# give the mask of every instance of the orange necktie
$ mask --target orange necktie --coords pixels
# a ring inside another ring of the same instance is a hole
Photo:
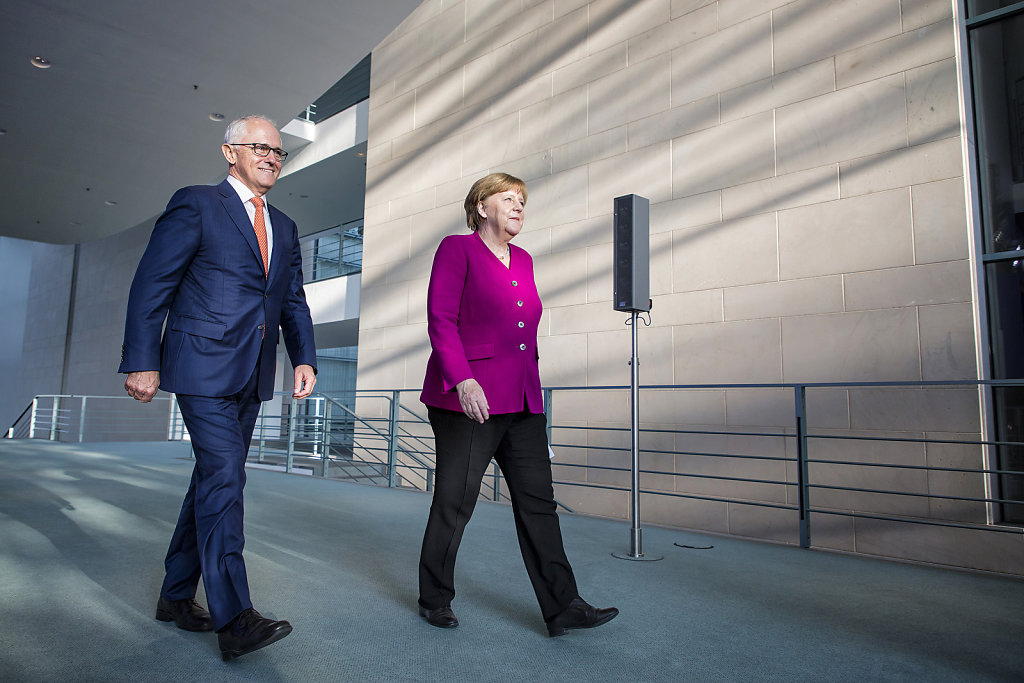
[[[250,199],[256,208],[254,219],[254,229],[260,249],[265,273],[265,277],[268,277],[268,245],[266,228],[263,210],[264,203],[262,199],[258,197],[254,197]]]

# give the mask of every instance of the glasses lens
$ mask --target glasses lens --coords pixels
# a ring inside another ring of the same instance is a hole
[[[260,157],[264,157],[268,155],[271,150],[269,146],[262,144],[253,144],[251,147],[255,155]]]

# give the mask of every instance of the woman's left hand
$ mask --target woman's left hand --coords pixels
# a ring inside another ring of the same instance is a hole
[[[472,419],[482,424],[489,418],[489,406],[483,390],[479,383],[474,378],[469,378],[456,385],[460,404],[464,413]]]

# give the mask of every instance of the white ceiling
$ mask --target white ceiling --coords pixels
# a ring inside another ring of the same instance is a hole
[[[58,243],[80,243],[108,236],[143,223],[161,212],[172,192],[183,185],[219,182],[226,168],[219,149],[227,120],[249,113],[261,113],[283,125],[330,87],[400,23],[422,0],[289,0],[4,0],[0,45],[0,130],[0,228],[0,236]],[[323,186],[325,170],[312,167],[282,179],[273,199],[302,225],[302,210],[283,194],[307,194],[300,185]],[[330,172],[357,177],[362,159],[339,155]],[[53,67],[43,70],[29,64],[37,54],[50,60]],[[225,115],[225,122],[214,123],[208,117],[213,111]],[[336,216],[352,212],[350,208],[332,210]]]

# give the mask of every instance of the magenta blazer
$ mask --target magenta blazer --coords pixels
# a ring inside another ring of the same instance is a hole
[[[427,294],[428,333],[432,349],[427,365],[421,399],[425,405],[462,412],[455,386],[464,379],[475,378],[483,388],[491,414],[516,413],[525,409],[532,413],[543,413],[543,404],[538,365],[537,330],[543,308],[534,281],[532,257],[524,250],[510,244],[510,267],[506,268],[493,254],[476,233],[444,237],[435,254]]]

